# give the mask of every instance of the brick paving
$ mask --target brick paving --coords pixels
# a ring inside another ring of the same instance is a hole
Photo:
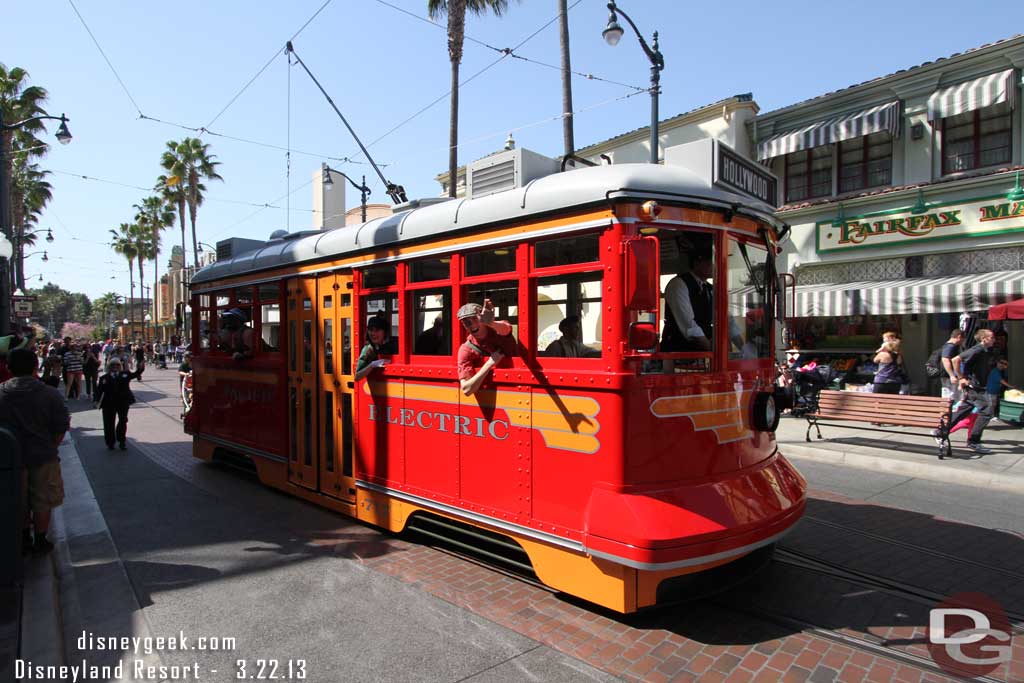
[[[923,643],[928,607],[857,585],[778,563],[728,594],[647,613],[623,617],[574,600],[450,553],[399,539],[339,516],[337,529],[297,530],[308,543],[331,549],[338,558],[356,561],[628,681],[789,682],[877,681],[934,682],[959,680],[749,614],[747,608],[789,617],[856,636],[872,635],[893,642],[892,649],[929,658]],[[922,560],[909,549],[805,520],[784,544],[807,554],[874,574],[899,574],[901,581],[945,593],[969,585],[994,597],[1009,608],[1024,604],[1023,582],[1012,582],[1012,575],[972,565],[953,567],[948,563]],[[814,490],[807,516],[955,555],[959,553],[1008,573],[1021,569],[1022,539],[1012,534],[979,528]],[[146,456],[196,486],[223,495],[247,495],[242,487],[225,492],[224,477],[210,477],[210,468],[191,457],[190,438],[182,433],[178,419],[173,372],[150,374],[138,392],[140,403],[133,409],[129,438]],[[1013,660],[989,676],[1012,683],[1024,683],[1024,638],[1013,639]]]

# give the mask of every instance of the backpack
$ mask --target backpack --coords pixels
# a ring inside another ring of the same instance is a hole
[[[925,364],[925,369],[926,375],[930,378],[938,378],[944,376],[944,369],[941,362],[941,356],[943,347],[939,347],[930,354]]]

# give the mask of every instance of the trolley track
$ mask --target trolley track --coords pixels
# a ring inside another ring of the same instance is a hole
[[[853,534],[898,547],[928,555],[943,560],[976,567],[983,570],[1000,574],[1024,583],[1024,573],[980,562],[923,546],[867,531],[855,527],[834,522],[810,515],[805,515],[802,520],[841,531],[848,534]]]

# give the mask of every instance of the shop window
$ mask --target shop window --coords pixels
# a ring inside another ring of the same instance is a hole
[[[516,268],[516,247],[509,246],[486,251],[475,252],[468,254],[464,257],[465,267],[465,275],[468,277],[500,273],[513,272]]]
[[[1010,163],[1012,151],[1012,110],[1004,103],[945,118],[942,122],[942,173],[946,174],[976,169],[994,165]]]
[[[839,175],[838,184],[840,194],[875,187],[890,185],[892,177],[892,138],[888,132],[880,132],[839,143]]]
[[[426,259],[412,262],[409,266],[409,281],[414,283],[419,282],[425,282],[450,279],[450,268],[451,258],[446,258]]]
[[[483,304],[486,299],[490,299],[493,303],[496,320],[503,320],[511,323],[513,328],[512,336],[517,338],[518,334],[519,313],[518,308],[518,282],[513,280],[483,283],[467,287],[464,302]]]
[[[591,272],[536,279],[537,323],[537,351],[539,356],[566,357],[600,357],[602,335],[601,320],[601,272]]]
[[[367,268],[362,271],[362,288],[367,289],[389,287],[397,284],[397,266],[394,264],[384,264]]]
[[[729,358],[746,360],[770,357],[770,345],[772,313],[771,303],[773,283],[769,282],[768,252],[762,245],[730,239],[728,264],[729,328]]]
[[[413,355],[451,356],[451,287],[433,290],[417,290],[412,293],[413,309]]]
[[[787,203],[831,195],[832,188],[832,164],[833,148],[829,145],[803,150],[785,156],[786,198]]]
[[[538,242],[535,246],[535,267],[540,268],[594,262],[599,259],[599,235],[583,235],[574,237]]]

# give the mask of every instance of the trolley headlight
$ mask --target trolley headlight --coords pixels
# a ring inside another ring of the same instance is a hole
[[[780,415],[773,394],[769,393],[758,393],[753,403],[753,425],[756,430],[763,431],[775,431],[778,426]]]

